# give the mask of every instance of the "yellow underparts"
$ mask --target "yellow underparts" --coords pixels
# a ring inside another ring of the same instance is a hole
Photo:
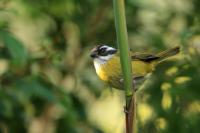
[[[103,64],[98,64],[98,62],[94,62],[95,64],[95,68],[97,73],[101,80],[108,82],[111,80],[116,79],[121,79],[122,77],[121,65],[120,62],[119,57],[114,57],[107,62]],[[133,77],[140,76],[144,76],[149,73],[153,71],[154,69],[154,64],[152,63],[147,63],[142,61],[136,60],[134,60],[133,62],[132,60]]]

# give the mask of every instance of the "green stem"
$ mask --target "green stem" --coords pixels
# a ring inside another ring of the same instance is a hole
[[[126,96],[130,97],[130,95],[131,97],[133,92],[132,89],[132,78],[131,61],[129,52],[130,50],[128,43],[127,31],[126,26],[125,14],[124,7],[124,0],[113,0],[114,2],[114,8],[115,22],[116,28],[117,40],[120,52],[120,57],[122,69],[124,77],[124,87],[126,91]]]
[[[130,53],[130,49],[128,43],[128,38],[126,24],[125,11],[124,0],[113,0],[114,13],[115,17],[115,24],[117,37],[118,47],[119,45],[120,59],[123,75],[124,81],[123,83],[125,92],[126,100],[126,129],[127,133],[131,133],[135,130],[133,130],[133,126],[135,118],[135,105],[134,88],[133,88],[134,86],[132,80],[132,73]]]

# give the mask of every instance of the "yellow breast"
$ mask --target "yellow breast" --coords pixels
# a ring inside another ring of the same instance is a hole
[[[97,61],[94,61],[94,64],[96,72],[100,78],[104,81],[107,81],[111,78],[109,77],[114,77],[119,75],[120,73],[121,75],[121,69],[120,65],[119,58],[114,57],[110,59],[110,60],[103,63],[101,61],[101,63]]]
[[[105,71],[104,71],[103,67],[104,65],[99,63],[96,61],[94,61],[94,63],[95,69],[97,74],[100,78],[101,79],[105,81],[108,79],[108,78]]]

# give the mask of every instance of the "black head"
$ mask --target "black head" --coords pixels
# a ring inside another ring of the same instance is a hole
[[[91,50],[90,56],[93,58],[99,58],[99,57],[107,59],[105,58],[108,57],[116,53],[117,51],[118,50],[114,48],[106,45],[99,45],[97,46]]]

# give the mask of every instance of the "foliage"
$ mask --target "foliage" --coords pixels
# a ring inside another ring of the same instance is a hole
[[[112,1],[102,0],[56,0],[33,0],[1,0],[0,3],[0,104],[0,132],[49,132],[71,132],[75,133],[104,132],[109,132],[90,119],[89,109],[93,107],[92,105],[98,101],[104,91],[102,82],[97,77],[94,71],[91,59],[89,57],[89,52],[92,47],[100,43],[107,43],[116,46],[116,42]],[[200,37],[199,32],[200,18],[199,1],[175,0],[162,1],[156,0],[151,1],[145,0],[126,0],[126,14],[130,45],[134,47],[134,51],[159,51],[174,45],[181,45],[183,51],[178,61],[173,60],[160,64],[152,75],[150,80],[144,84],[144,89],[138,92],[138,131],[144,133],[169,133],[173,132],[182,133],[199,133],[199,119],[200,107],[199,91],[200,81],[199,61],[200,53]],[[106,111],[102,105],[102,112]],[[110,120],[107,124],[111,123],[115,120]],[[101,119],[105,119],[102,115]]]

